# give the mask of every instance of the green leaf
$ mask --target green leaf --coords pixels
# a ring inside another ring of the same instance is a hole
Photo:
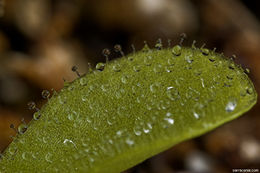
[[[66,86],[57,94],[52,97],[34,116],[35,120],[32,120],[28,126],[22,124],[19,131],[14,140],[5,151],[0,162],[0,172],[91,172],[111,173],[123,171],[143,161],[148,158],[165,150],[180,142],[200,135],[219,126],[224,123],[236,118],[248,110],[256,103],[257,95],[252,83],[241,67],[220,55],[206,49],[185,48],[176,45],[173,49],[151,50],[148,47],[139,52],[105,64],[98,64],[97,70],[79,78]]]

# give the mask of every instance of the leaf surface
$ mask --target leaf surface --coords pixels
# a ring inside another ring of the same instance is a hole
[[[0,172],[100,172],[113,173],[125,170],[143,161],[148,158],[165,150],[180,142],[200,135],[215,128],[224,123],[236,118],[246,112],[256,103],[257,95],[252,83],[241,67],[221,55],[205,49],[187,48],[176,46],[172,49],[152,50],[147,49],[107,63],[104,69],[102,63],[97,66],[98,70],[81,77],[64,87],[59,93],[54,95],[33,117],[42,116],[37,120],[32,120],[24,134],[18,134],[4,153],[0,163]]]

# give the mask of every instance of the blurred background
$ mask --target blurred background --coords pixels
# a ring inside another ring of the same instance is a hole
[[[89,62],[93,68],[97,62],[106,61],[101,52],[105,48],[113,49],[114,44],[120,44],[126,54],[132,51],[131,44],[139,51],[142,47],[145,39],[152,48],[158,38],[162,38],[164,45],[167,45],[167,39],[171,39],[173,45],[179,42],[181,33],[185,33],[189,36],[183,45],[190,46],[195,39],[199,48],[204,42],[209,49],[217,48],[217,52],[222,52],[230,58],[234,53],[237,57],[235,61],[250,69],[250,77],[254,82],[256,89],[260,91],[260,11],[258,1],[234,0],[4,0],[0,0],[0,145],[0,151],[4,150],[12,140],[10,136],[15,135],[15,130],[8,128],[12,122],[17,128],[23,117],[27,123],[32,119],[32,113],[27,107],[28,101],[35,101],[39,109],[45,102],[41,97],[41,91],[45,89],[52,90],[60,90],[63,86],[64,80],[71,81],[78,77],[71,70],[72,65],[77,65],[81,74],[86,73],[89,69]],[[232,172],[232,168],[260,168],[260,101],[257,105],[250,111],[243,116],[203,136],[180,144],[124,172],[127,173],[161,173],[188,172],[192,173],[199,172]],[[119,57],[118,53],[113,53],[110,59]]]

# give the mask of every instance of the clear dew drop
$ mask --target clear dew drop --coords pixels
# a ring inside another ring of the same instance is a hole
[[[45,137],[41,137],[43,138],[41,139],[43,143],[46,143],[44,144],[48,143],[48,138],[44,136]]]
[[[126,107],[124,106],[119,106],[117,109],[117,114],[120,116],[124,116],[126,111]]]
[[[113,144],[114,143],[112,139],[109,139],[108,142],[109,144]]]
[[[115,117],[113,116],[107,119],[108,126],[109,124],[110,126],[114,124],[115,120]]]
[[[39,119],[41,116],[40,112],[38,111],[34,113],[33,116],[34,121],[35,120],[39,120]]]
[[[48,152],[45,156],[45,160],[50,163],[52,163],[52,159],[51,161],[52,157],[52,154]]]
[[[138,86],[137,88],[134,84],[131,88],[132,88],[132,93],[134,93],[134,95],[137,91]]]
[[[96,68],[96,70],[101,71],[103,71],[105,67],[105,64],[103,63],[97,63]]]
[[[150,91],[153,93],[155,93],[159,91],[160,87],[160,83],[157,82],[150,85]]]
[[[235,64],[233,62],[229,64],[229,69],[234,70],[235,68]]]
[[[177,79],[176,78],[175,82],[177,86],[182,86],[182,83],[185,81],[184,78],[181,77]]]
[[[196,102],[193,108],[193,115],[195,118],[199,117],[197,118],[204,117],[205,117],[205,107],[207,107],[203,104],[198,102]]]
[[[204,89],[205,87],[205,85],[204,80],[205,79],[201,78],[201,84]]]
[[[168,107],[168,105],[163,102],[165,101],[161,100],[156,104],[158,110],[166,110]]]
[[[107,92],[109,88],[109,85],[107,84],[102,84],[104,85],[100,85],[102,86],[100,87],[103,92]]]
[[[26,139],[24,139],[20,138],[18,142],[21,144],[24,144],[26,141]]]
[[[134,145],[134,141],[129,138],[127,138],[125,142],[127,143],[125,144],[128,144],[130,146]]]
[[[74,153],[73,156],[74,159],[77,160],[81,157],[80,156],[78,153]],[[77,170],[77,168],[74,169]]]
[[[64,87],[68,87],[70,84],[71,83],[67,81],[66,82],[64,78]]]
[[[223,85],[225,87],[231,87],[232,85],[232,81],[225,81]]]
[[[93,110],[94,109],[93,104],[92,102],[89,102],[89,106],[88,104],[89,109]]]
[[[42,93],[41,93],[43,98],[48,100],[50,96],[50,92],[47,90],[43,90]]]
[[[150,111],[152,110],[152,106],[150,104],[146,104],[146,108],[149,112]]]
[[[98,129],[98,126],[94,125],[93,128],[95,131],[98,131],[99,127]]]
[[[172,50],[172,54],[176,56],[177,56],[181,55],[181,51],[182,49],[180,45],[177,45],[173,47]]]
[[[193,116],[197,119],[199,119],[200,115],[198,113],[194,112],[193,111]]]
[[[142,49],[143,52],[150,52],[150,49],[146,41],[144,41],[144,47]]]
[[[70,146],[68,147],[73,146],[75,148],[77,148],[75,144],[72,140],[68,139],[64,139],[63,144],[66,146]]]
[[[155,43],[155,47],[157,50],[161,50],[163,46],[162,43],[161,39],[158,39],[156,45]]]
[[[201,51],[203,55],[208,56],[209,54],[209,49],[203,48],[202,47]]]
[[[81,86],[83,86],[87,85],[87,78],[85,77],[81,77],[79,81]]]
[[[166,66],[165,69],[165,71],[169,73],[173,71],[172,70],[170,67]]]
[[[147,66],[151,66],[152,62],[152,58],[153,60],[152,56],[148,56],[144,58],[144,64]]]
[[[150,129],[152,129],[152,124],[151,123],[147,123],[147,127]]]
[[[121,88],[119,91],[123,94],[126,92],[125,89]]]
[[[69,85],[68,88],[69,92],[70,91],[74,90],[74,86],[73,85]]]
[[[32,153],[32,158],[35,159],[37,158],[38,154],[38,152],[34,153]]]
[[[114,72],[118,72],[121,71],[121,66],[119,64],[115,64],[115,66],[114,64],[112,68]]]
[[[174,123],[174,119],[170,118],[164,118],[165,122],[166,121],[171,125],[175,124]]]
[[[228,80],[233,80],[235,76],[235,74],[234,73],[230,73],[226,76]]]
[[[200,94],[197,90],[193,89],[192,89],[190,86],[186,92],[186,94],[185,94],[187,99],[192,99],[196,101],[198,101],[200,96]]]
[[[150,129],[146,128],[143,128],[143,132],[146,134],[150,132]]]
[[[148,134],[151,130],[152,128],[152,124],[148,122],[149,123],[143,124],[145,123],[141,122],[140,125],[142,128],[143,133]]]
[[[139,65],[135,65],[134,67],[133,65],[133,69],[135,72],[139,72],[141,70],[141,66]]]
[[[250,69],[248,68],[246,68],[245,71],[246,74],[250,74]]]
[[[139,129],[141,128],[135,127],[133,131],[135,132],[133,133],[137,136],[140,136],[142,133],[143,132]]]
[[[87,96],[86,95],[82,95],[81,99],[83,102],[87,101]]]
[[[140,97],[136,97],[136,101],[137,103],[141,103],[141,98]]]
[[[92,123],[92,119],[89,115],[88,117],[87,115],[86,120],[88,123]]]
[[[164,71],[162,65],[161,64],[157,64],[153,67],[153,71],[156,73],[160,73]]]
[[[127,58],[129,61],[133,61],[135,59],[131,56],[130,56]]]
[[[127,84],[128,80],[128,77],[125,75],[124,74],[121,78],[121,82],[125,84]]]
[[[179,100],[179,93],[177,89],[175,87],[171,86],[169,87],[167,87],[167,89],[166,93],[169,99],[173,101],[177,100],[178,98]]]
[[[208,58],[210,62],[212,62],[216,61],[216,56],[211,56]]]
[[[89,162],[93,163],[94,161],[95,163],[95,159],[91,157],[88,158]]]
[[[122,131],[120,130],[116,132],[116,134],[119,138],[122,134]]]
[[[81,140],[82,142],[81,143],[83,147],[87,147],[88,145],[82,138]]]
[[[58,99],[59,103],[62,104],[66,103],[66,97],[64,100],[59,94]]]
[[[243,89],[240,91],[240,95],[243,97],[247,95],[247,91]]]
[[[22,158],[23,160],[27,160],[29,155],[27,152],[23,152],[22,154]]]
[[[122,95],[120,91],[116,91],[115,94],[116,98],[119,99],[123,96]]]
[[[25,133],[26,129],[27,131],[28,126],[25,124],[23,123],[19,125],[18,128],[18,133],[21,134]]]
[[[17,152],[17,147],[15,146],[10,147],[8,148],[8,152],[12,155],[15,154],[16,150]]]
[[[67,115],[68,120],[69,120],[73,121],[74,119],[73,113],[72,115],[71,113]]]
[[[170,66],[176,65],[175,64],[175,62],[173,58],[169,58],[167,61]]]
[[[253,92],[253,88],[249,87],[251,88],[246,88],[246,90],[249,95],[253,94],[254,90]]]
[[[188,70],[192,69],[192,67],[189,63],[188,65],[185,65],[184,68]]]
[[[193,55],[187,55],[186,57],[185,55],[185,59],[190,65],[194,60],[192,56]]]
[[[96,85],[92,84],[90,86],[89,84],[89,89],[90,91],[94,91],[97,87]]]
[[[196,76],[200,76],[202,74],[202,70],[200,69],[195,69],[194,72],[195,77]]]
[[[237,103],[235,99],[232,99],[232,100],[228,102],[225,108],[226,112],[233,112],[235,109],[237,105]]]
[[[171,117],[172,115],[172,113],[171,112],[167,112],[166,115],[166,117]]]

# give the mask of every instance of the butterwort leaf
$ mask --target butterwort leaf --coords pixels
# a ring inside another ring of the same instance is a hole
[[[83,76],[68,84],[57,94],[53,95],[46,104],[34,115],[35,119],[30,122],[25,133],[17,134],[14,140],[5,151],[0,162],[0,172],[67,172],[114,173],[123,171],[167,149],[180,142],[203,134],[225,123],[238,117],[248,110],[256,103],[257,95],[252,83],[242,68],[223,56],[207,49],[187,48],[177,45],[170,49],[153,50],[146,46],[143,50],[107,63],[98,63],[97,69]]]

